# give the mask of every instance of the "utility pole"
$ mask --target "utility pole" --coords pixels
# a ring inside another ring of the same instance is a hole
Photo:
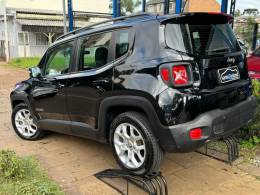
[[[146,10],[146,0],[142,0],[142,12],[145,12]]]
[[[65,3],[66,5],[66,0],[62,0],[63,8],[63,20],[64,30],[64,34],[68,33],[67,32],[66,21],[66,7]]]
[[[253,52],[256,48],[257,37],[258,31],[258,23],[255,23],[254,25],[253,38],[252,46],[252,50]]]
[[[118,0],[117,3],[117,17],[120,17],[121,15],[121,0]]]
[[[176,0],[175,11],[176,14],[180,14],[181,12],[182,4],[182,0]]]
[[[169,0],[164,0],[164,14],[169,14]],[[176,3],[177,5],[177,0]]]
[[[8,28],[7,21],[7,16],[6,9],[5,0],[4,1],[3,5],[4,4],[3,10],[4,18],[4,25],[5,31],[4,29],[5,39],[5,52],[6,62],[9,62],[9,46],[8,39],[9,41],[8,36],[8,31],[7,26]]]
[[[69,31],[72,31],[74,27],[73,22],[74,22],[73,19],[73,11],[72,4],[72,0],[68,0],[68,10],[69,24]]]
[[[113,18],[116,18],[117,16],[117,0],[113,0],[112,4],[113,12]]]
[[[221,12],[223,13],[227,13],[228,5],[228,0],[222,0],[221,5]]]

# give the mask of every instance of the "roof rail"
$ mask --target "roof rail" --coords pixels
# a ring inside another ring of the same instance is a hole
[[[94,25],[89,25],[72,31],[58,37],[56,40],[60,40],[67,37],[77,34],[85,30],[91,29],[92,28],[103,24],[105,25],[110,22],[115,22],[125,20],[131,18],[146,16],[151,16],[154,14],[144,13],[139,13],[141,14],[137,14],[126,16],[118,17],[113,19],[107,20],[93,24]]]

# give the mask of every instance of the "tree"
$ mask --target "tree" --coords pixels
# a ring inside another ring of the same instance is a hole
[[[121,0],[121,14],[122,16],[133,13],[136,8],[140,5],[141,5],[141,0]],[[113,6],[113,0],[110,0],[110,5],[109,7],[112,12]]]
[[[250,47],[252,46],[253,36],[254,27],[256,22],[254,17],[253,16],[249,16],[246,18],[246,22],[241,25],[240,25],[235,29],[235,33],[241,38],[241,40],[245,41],[248,45]]]
[[[121,15],[125,15],[133,13],[136,7],[137,8],[141,3],[141,1],[139,0],[133,1],[135,0],[121,0]]]
[[[241,16],[241,12],[238,8],[236,11],[235,9],[235,17]]]

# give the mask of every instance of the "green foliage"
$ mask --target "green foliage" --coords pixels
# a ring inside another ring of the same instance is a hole
[[[0,177],[6,179],[19,179],[23,178],[25,173],[24,172],[23,165],[24,167],[24,161],[21,161],[21,159],[17,158],[16,154],[14,152],[10,151],[0,151]]]
[[[17,156],[14,151],[0,151],[0,194],[20,195],[20,194],[27,195],[56,195],[63,194],[60,189],[55,183],[51,181],[43,170],[39,166],[38,162],[34,158],[30,157],[26,157],[22,158]]]
[[[251,45],[252,47],[253,37],[254,26],[256,22],[255,21],[255,16],[248,16],[247,18],[247,22],[245,24],[241,25],[236,28],[235,27],[235,32],[241,40],[245,41],[248,45],[250,49]]]
[[[235,9],[235,17],[241,16],[241,12],[238,8],[236,11]]]
[[[139,6],[141,3],[141,1],[139,0],[134,1],[132,0],[121,0],[121,15],[126,15],[130,13],[133,13],[135,8]]]
[[[260,98],[260,82],[254,79],[252,80],[253,90],[253,94],[258,98]]]
[[[135,8],[136,8],[141,4],[141,0],[121,0],[120,4],[121,6],[121,16],[126,16],[124,15],[132,14],[134,12]],[[113,0],[110,0],[110,6],[109,6],[112,11],[113,5]]]
[[[257,107],[257,112],[255,118],[246,126],[240,131],[241,135],[240,135],[243,140],[241,141],[241,145],[244,147],[248,148],[252,148],[260,144],[260,82],[256,80],[252,80],[253,88],[253,94],[256,96],[258,104]]]
[[[27,69],[31,67],[37,66],[40,60],[40,58],[38,57],[28,57],[24,58],[15,58],[11,60],[10,60],[9,64],[15,67],[21,68],[23,69]]]

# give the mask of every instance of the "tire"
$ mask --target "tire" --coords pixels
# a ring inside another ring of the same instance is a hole
[[[31,113],[30,110],[26,104],[22,103],[14,107],[11,118],[13,127],[16,133],[19,137],[23,139],[32,141],[34,140],[38,140],[44,137],[45,136],[45,132],[43,131],[38,129],[37,124],[33,118],[34,118]]]
[[[110,141],[115,159],[122,169],[127,171],[135,175],[148,175],[159,170],[161,162],[163,158],[163,152],[151,130],[151,126],[145,116],[140,113],[136,112],[126,112],[117,116],[113,121],[110,128]],[[143,147],[145,149],[139,149]],[[126,132],[126,136],[124,132]]]

